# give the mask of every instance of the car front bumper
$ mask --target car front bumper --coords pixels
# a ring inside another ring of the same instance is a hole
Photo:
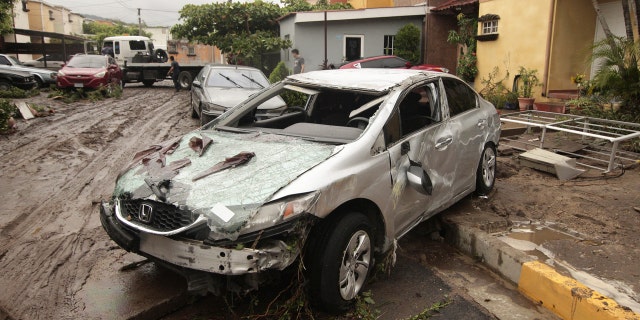
[[[295,246],[290,246],[281,239],[265,239],[255,248],[245,248],[240,245],[230,248],[207,245],[200,241],[157,235],[130,229],[120,222],[114,213],[114,209],[110,204],[103,202],[100,207],[100,219],[103,227],[112,240],[125,250],[154,258],[181,267],[224,275],[239,275],[259,272],[270,269],[282,270],[291,264],[298,257],[300,250]]]

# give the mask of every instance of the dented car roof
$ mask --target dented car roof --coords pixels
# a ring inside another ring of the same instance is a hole
[[[387,91],[416,75],[420,74],[437,76],[443,74],[435,72],[415,70],[397,69],[336,69],[338,70],[322,71],[315,71],[287,76],[287,82],[302,85],[319,86],[331,88],[356,90],[360,91],[383,92]]]

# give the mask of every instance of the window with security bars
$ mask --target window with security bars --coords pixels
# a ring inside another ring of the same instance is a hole
[[[385,35],[384,38],[384,43],[383,54],[386,55],[393,55],[394,51],[394,43],[395,35]]]
[[[490,21],[486,21],[482,22],[482,34],[494,34],[498,33],[498,20],[488,20]]]

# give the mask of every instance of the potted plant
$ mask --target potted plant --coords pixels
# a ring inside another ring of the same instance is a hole
[[[521,66],[519,70],[519,83],[518,88],[519,98],[518,96],[519,109],[522,111],[528,110],[532,106],[535,99],[532,94],[533,87],[540,85],[539,79],[537,75],[537,69],[528,69]]]

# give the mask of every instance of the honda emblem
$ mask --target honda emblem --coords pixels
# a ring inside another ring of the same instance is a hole
[[[152,214],[152,210],[153,210],[152,206],[148,204],[141,204],[139,213],[138,217],[141,222],[148,223],[151,221]]]

